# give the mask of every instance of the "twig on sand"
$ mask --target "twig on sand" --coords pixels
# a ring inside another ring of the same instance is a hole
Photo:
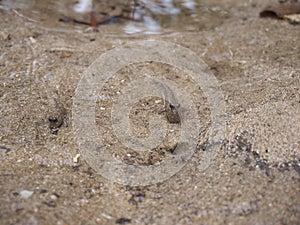
[[[25,16],[17,11],[18,10],[13,9],[12,10],[16,15],[20,17],[28,20],[32,22],[37,22],[39,21],[30,18],[26,16]]]

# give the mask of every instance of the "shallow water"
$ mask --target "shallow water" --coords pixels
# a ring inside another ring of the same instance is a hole
[[[158,34],[182,31],[187,31],[191,32],[195,31],[211,29],[223,23],[224,20],[229,17],[229,13],[224,9],[206,4],[205,1],[181,0],[162,0],[158,1],[146,0],[141,1],[106,1],[102,1],[100,9],[95,7],[99,1],[94,1],[94,5],[93,9],[97,11],[96,13],[109,14],[112,5],[121,6],[122,10],[128,12],[130,19],[124,19],[118,20],[112,19],[109,23],[122,23],[122,29],[117,31],[113,28],[105,28],[108,33],[116,33],[121,35],[126,34]],[[74,1],[66,1],[46,0],[42,1],[32,0],[4,0],[0,2],[0,8],[6,10],[13,10],[18,15],[26,17],[29,22],[34,23],[34,25],[43,27],[46,29],[69,30],[87,28],[88,26],[84,26],[74,23],[64,23],[59,21],[62,17],[72,11],[72,18],[81,17],[80,13],[75,13]],[[85,5],[81,4],[80,7]]]

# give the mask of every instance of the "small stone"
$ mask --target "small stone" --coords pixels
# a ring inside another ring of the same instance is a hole
[[[21,197],[26,199],[30,197],[33,193],[33,191],[23,190],[20,192]]]
[[[131,219],[127,218],[120,218],[116,220],[117,225],[118,224],[122,224],[131,223]]]
[[[57,194],[53,194],[50,196],[51,200],[55,201],[56,199],[57,201],[58,195]]]
[[[73,159],[74,164],[75,163],[78,163],[80,155],[81,154],[76,154],[76,155]]]
[[[51,201],[47,202],[42,202],[49,207],[56,207],[56,203],[54,201]]]
[[[29,37],[30,42],[33,44],[35,44],[37,42],[35,38],[31,37]]]

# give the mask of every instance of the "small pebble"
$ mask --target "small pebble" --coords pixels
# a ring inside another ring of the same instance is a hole
[[[100,214],[105,218],[110,220],[114,218],[112,217],[111,216],[104,213]]]
[[[33,44],[35,44],[37,42],[35,38],[31,37],[29,37],[30,42]]]
[[[30,197],[33,193],[33,191],[23,190],[20,192],[21,197],[26,199]]]
[[[58,195],[57,194],[53,194],[49,197],[52,198],[50,199],[54,201],[58,199]]]
[[[75,163],[78,163],[80,155],[81,154],[76,154],[76,155],[73,159],[74,164]]]
[[[131,219],[125,218],[120,218],[116,220],[116,223],[119,224],[131,223]]]
[[[54,201],[51,201],[47,202],[42,202],[49,207],[56,207],[56,203]]]

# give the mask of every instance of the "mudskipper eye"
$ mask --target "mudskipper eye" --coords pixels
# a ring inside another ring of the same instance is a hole
[[[58,121],[57,118],[53,117],[50,117],[48,118],[49,122],[54,123]]]

